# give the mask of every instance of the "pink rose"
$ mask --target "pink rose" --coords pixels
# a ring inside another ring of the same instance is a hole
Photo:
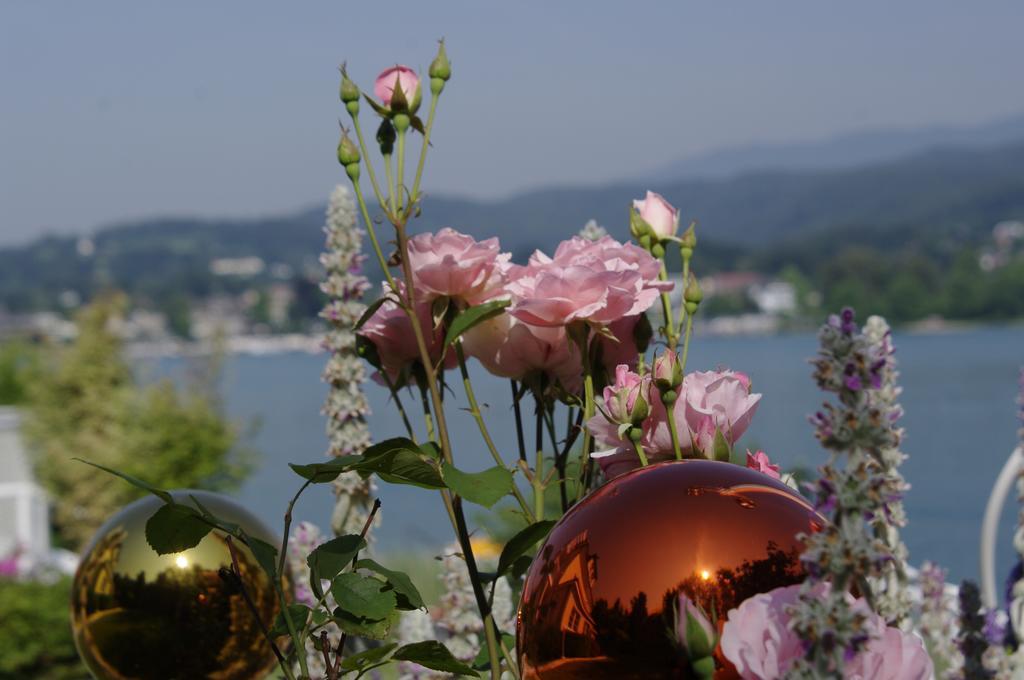
[[[781,479],[780,466],[772,464],[767,454],[760,450],[752,454],[748,449],[747,454],[747,468],[756,470],[765,474],[775,479]]]
[[[731,447],[748,428],[762,395],[750,393],[750,380],[745,374],[730,371],[693,372],[684,378],[671,414],[675,421],[681,452],[684,457],[702,456],[711,459],[716,431],[720,431]],[[591,454],[599,463],[608,480],[640,465],[631,443],[622,438],[603,416],[596,416],[587,422],[587,427],[598,442],[608,448]],[[640,443],[650,463],[675,458],[668,419],[669,415],[657,394],[652,391],[650,401],[650,415],[641,423],[642,433]]]
[[[422,291],[429,293],[428,297],[447,296],[461,299],[470,305],[477,304],[493,294],[495,288],[501,286],[510,255],[501,253],[498,238],[492,238],[478,242],[471,237],[449,228],[443,228],[435,234],[427,233],[419,234],[409,239],[408,245],[409,259],[417,292]]]
[[[400,379],[404,370],[421,358],[411,321],[403,309],[393,300],[394,296],[385,285],[385,294],[388,298],[360,328],[358,334],[372,342],[380,359],[381,367],[393,382]],[[433,329],[430,302],[423,300],[417,300],[416,313],[424,333],[431,359],[436,362],[440,357],[443,346],[442,328]],[[446,358],[446,368],[453,367],[456,358],[454,353],[450,353]],[[398,281],[400,295],[405,287]]]
[[[652,366],[652,378],[660,389],[674,389],[678,387],[682,384],[683,378],[682,368],[677,356],[676,352],[670,349],[666,349],[660,354],[655,359]]]
[[[528,379],[531,373],[541,372],[553,383],[558,383],[567,391],[575,393],[581,387],[582,372],[578,349],[569,340],[564,328],[531,326],[505,313],[476,325],[463,336],[463,342],[467,355],[474,357],[491,373],[497,376],[523,381]]]
[[[553,262],[567,266],[573,265],[600,268],[612,271],[634,270],[640,274],[645,288],[653,288],[659,291],[670,291],[675,284],[659,280],[660,262],[644,249],[631,243],[621,243],[608,235],[594,241],[577,236],[573,237],[559,244],[552,259],[537,250],[530,258],[530,265],[539,265]]]
[[[383,71],[377,78],[374,85],[374,94],[385,106],[391,107],[393,94],[396,82],[410,107],[415,109],[414,104],[420,97],[420,81],[415,71],[407,66],[397,65]]]
[[[576,237],[560,244],[553,258],[536,251],[527,267],[513,267],[506,288],[513,302],[508,312],[526,323],[539,326],[563,326],[579,321],[606,325],[627,316],[635,316],[646,311],[656,299],[660,291],[670,289],[673,284],[657,280],[660,264],[648,253],[634,246],[620,244],[607,236],[595,242]]]
[[[736,608],[729,611],[722,632],[720,643],[721,652],[735,667],[740,677],[746,680],[771,680],[783,678],[794,661],[805,654],[800,637],[788,626],[790,617],[786,609],[798,601],[801,584],[776,589],[753,596],[745,600]]]
[[[643,290],[639,275],[635,272],[611,272],[576,266],[566,267],[551,265],[531,271],[510,282],[507,288],[513,298],[509,313],[527,323],[539,326],[564,326],[580,320],[605,325],[624,316],[642,313],[653,303],[657,295],[656,291]]]
[[[748,598],[736,608],[729,611],[722,632],[720,646],[723,656],[734,665],[740,677],[746,680],[773,680],[785,677],[794,661],[805,653],[802,644],[796,633],[789,628],[790,616],[787,610],[798,601],[800,584],[776,589]],[[849,680],[924,680],[932,676],[932,663],[921,640],[915,636],[887,626],[882,618],[870,610],[864,600],[847,595],[850,606],[866,615],[865,630],[871,638],[866,647],[845,666],[843,677]],[[816,592],[822,595],[828,592],[828,585],[821,584]]]
[[[644,200],[633,200],[633,206],[640,216],[651,228],[658,237],[662,238],[675,236],[679,226],[679,211],[670,204],[659,194],[647,190]]]
[[[646,376],[642,377],[630,370],[626,364],[617,366],[615,384],[604,387],[603,396],[605,415],[613,424],[638,424],[644,420],[649,413],[650,391],[650,378]]]
[[[844,678],[851,680],[927,680],[932,677],[933,665],[921,639],[912,633],[906,633],[894,627],[886,627],[881,635],[870,640],[864,650],[855,657],[844,669]]]
[[[697,448],[707,456],[713,447],[716,430],[721,432],[730,445],[734,444],[748,428],[762,395],[751,393],[751,382],[745,374],[728,371],[693,372],[684,378],[680,395],[686,403],[685,412],[686,428],[696,436]]]

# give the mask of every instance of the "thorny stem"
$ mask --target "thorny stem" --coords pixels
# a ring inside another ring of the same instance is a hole
[[[405,152],[406,130],[399,128],[397,134],[397,148],[398,152],[397,161],[397,177],[396,179],[397,195],[395,199],[395,214],[399,214],[402,210],[404,197],[403,193],[404,185],[405,157]]]
[[[397,390],[393,382],[388,375],[386,371],[382,370],[378,372],[382,377],[399,412],[405,428],[410,438],[414,443],[418,443],[416,435]]]
[[[353,125],[360,147],[362,158],[366,160],[365,166],[366,166],[373,190],[379,204],[383,209],[387,209],[385,201],[378,184],[373,166],[369,159],[370,158],[368,154],[357,115],[350,115],[353,121]]]
[[[490,453],[495,462],[502,467],[506,466],[489,432],[473,390],[467,366],[461,338],[455,340],[455,347],[464,388],[471,413]],[[512,493],[530,523],[535,522],[534,513],[531,513],[528,503],[516,485],[512,485]]]
[[[284,573],[284,567],[288,543],[290,528],[292,521],[292,511],[299,497],[311,483],[311,480],[307,480],[300,488],[288,504],[284,518],[284,526],[283,535],[277,570],[278,574]]]
[[[524,462],[528,459],[526,456],[522,417],[519,399],[519,394],[516,381],[513,378],[510,383],[512,394],[512,400],[515,419],[519,459]]]
[[[449,465],[453,464],[452,450],[435,367],[429,351],[419,317],[415,312],[415,289],[408,254],[408,242],[404,223],[396,220],[395,227],[401,264],[406,282],[407,310],[415,337],[430,394],[442,457]],[[450,516],[454,521],[454,526],[466,563],[478,607],[484,624],[491,667],[491,680],[500,680],[501,667],[498,647],[494,632],[494,626],[489,605],[481,581],[467,527],[460,497],[446,489],[441,489],[441,495]]]
[[[692,256],[683,255],[681,247],[682,271],[682,278],[680,298],[679,317],[677,336],[682,333],[684,325],[684,314],[686,317],[690,316],[686,313],[685,290],[689,280],[690,262]]]
[[[235,578],[245,602],[273,651],[285,676],[290,680],[294,680],[294,676],[283,655],[260,616],[258,611],[245,586],[237,557],[237,553],[233,543],[232,536],[226,534],[225,539],[228,547],[232,562],[231,572]],[[294,642],[297,638],[282,597],[282,610],[285,614],[284,618],[288,621],[289,628]],[[309,675],[304,663],[302,665],[304,674]],[[280,588],[276,588],[280,593]]]
[[[535,448],[536,454],[533,484],[534,504],[534,514],[537,520],[542,520],[544,513],[544,482],[543,437],[544,433],[542,404],[538,398],[535,405],[536,410],[535,429]]]
[[[645,467],[649,465],[648,460],[644,452],[642,446],[638,443],[640,442],[630,439],[632,445],[640,460],[642,466]]]
[[[669,348],[675,351],[678,343],[678,336],[673,319],[672,307],[668,292],[662,291],[660,295],[664,319],[663,326],[667,343]],[[659,280],[664,281],[668,280],[667,270],[664,261],[662,259],[659,274]]]
[[[677,427],[673,412],[675,400],[668,402],[662,393],[661,398],[667,413],[667,418],[671,439],[676,460],[681,460],[683,459]]]
[[[687,365],[688,352],[690,344],[693,320],[693,315],[688,313],[686,319],[685,333],[683,347],[683,353],[680,362],[681,370],[685,371],[686,363]]]
[[[419,199],[418,194],[425,164],[426,155],[429,147],[430,137],[434,121],[435,113],[439,95],[432,92],[431,101],[421,150],[413,186],[404,218],[408,219]]]
[[[390,211],[390,215],[397,215],[396,193],[395,182],[392,166],[392,154],[386,154],[383,156],[384,160],[386,178],[388,183],[388,205],[384,208]]]
[[[394,280],[376,235],[374,226],[369,214],[359,183],[358,179],[353,179],[352,182],[360,209],[375,253],[377,257],[383,273],[387,280],[391,290],[396,295],[398,295]]]

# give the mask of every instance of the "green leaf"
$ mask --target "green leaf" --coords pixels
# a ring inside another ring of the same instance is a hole
[[[731,447],[720,429],[716,429],[713,446],[713,452],[714,460],[719,461],[728,462],[731,457],[732,451]]]
[[[392,629],[398,622],[400,618],[400,612],[396,609],[382,619],[372,620],[356,616],[338,607],[333,614],[333,621],[347,634],[375,640],[382,640],[388,637]]]
[[[394,654],[393,659],[414,662],[429,669],[474,677],[478,677],[477,673],[470,667],[455,658],[447,648],[442,643],[435,641],[425,641],[402,646]]]
[[[481,672],[490,670],[490,661],[489,652],[486,645],[483,645],[472,663],[473,669]],[[514,636],[503,632],[501,636],[507,650],[514,650],[516,646],[516,640]]]
[[[387,588],[387,584],[375,578],[365,576],[356,573],[348,572],[337,576],[331,586],[331,591],[339,607],[353,616],[370,620],[382,620],[396,609],[397,602],[395,592]]]
[[[493,506],[496,502],[512,491],[514,480],[512,473],[502,466],[495,466],[478,473],[464,473],[446,462],[442,464],[443,477],[446,484],[450,489],[467,500],[489,508]]]
[[[311,610],[308,606],[300,604],[289,604],[285,612],[279,612],[270,631],[272,637],[290,634],[287,622],[284,617],[286,612],[291,621],[296,631],[301,631],[304,627]]]
[[[192,508],[178,504],[170,504],[161,506],[147,521],[145,527],[145,536],[148,543],[160,555],[180,552],[195,547],[213,528]]]
[[[325,542],[316,548],[307,558],[307,564],[318,579],[332,579],[340,573],[352,561],[359,551],[366,547],[366,541],[360,535],[344,535]]]
[[[362,559],[357,562],[356,568],[367,569],[385,577],[397,595],[399,609],[419,609],[425,606],[422,596],[411,580],[409,576],[403,572],[395,571],[388,569],[371,559]]]
[[[344,657],[340,667],[343,673],[358,671],[366,671],[369,667],[378,665],[382,662],[389,658],[391,653],[399,645],[396,643],[389,643],[375,648],[371,648],[361,652]]]
[[[102,465],[78,458],[72,458],[72,459],[100,469],[111,474],[119,477],[136,487],[146,491],[160,498],[165,504],[173,504],[174,501],[170,493],[162,489],[156,487],[143,480]]]
[[[440,461],[442,457],[440,447],[433,441],[428,441],[419,445],[419,449],[424,455],[433,460]]]
[[[334,481],[341,473],[351,470],[363,460],[361,455],[349,455],[335,458],[327,462],[308,464],[289,464],[290,468],[300,476],[314,483],[325,483]]]
[[[494,300],[480,305],[467,308],[458,314],[449,327],[445,339],[445,347],[451,345],[455,339],[474,326],[481,322],[494,317],[502,313],[504,309],[510,305],[510,300]]]
[[[270,577],[275,581],[277,577],[277,557],[278,551],[276,547],[262,540],[244,534],[240,537],[249,548],[257,562]]]
[[[361,457],[361,462],[354,468],[365,474],[376,473],[384,480],[393,483],[414,485],[430,489],[446,488],[438,468],[422,458],[418,445],[405,438],[394,438],[368,448]]]
[[[368,305],[366,309],[354,325],[354,330],[359,330],[374,314],[383,304],[389,300],[389,298],[385,296],[377,299]]]
[[[499,559],[497,571],[498,576],[503,575],[515,561],[533,547],[537,542],[546,537],[556,522],[552,520],[544,520],[527,526],[510,539],[503,549]]]
[[[410,119],[411,127],[422,135],[426,135],[424,126],[423,121],[415,115],[410,114]]]
[[[321,579],[316,570],[310,567],[309,574],[309,582],[310,588],[317,600],[322,599],[324,595]]]

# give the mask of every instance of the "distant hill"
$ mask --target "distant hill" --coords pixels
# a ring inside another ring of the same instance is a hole
[[[936,126],[921,128],[866,130],[817,140],[771,144],[753,144],[712,151],[679,160],[653,172],[650,176],[673,179],[721,178],[758,170],[814,170],[847,168],[890,161],[938,147],[976,148],[997,146],[1024,138],[1024,114],[974,126]]]
[[[751,172],[733,178],[666,181],[652,186],[680,208],[685,219],[699,219],[703,270],[734,266],[737,261],[780,263],[780,258],[751,258],[753,251],[782,253],[797,259],[804,244],[814,244],[816,254],[829,246],[869,240],[873,243],[889,242],[899,234],[911,235],[923,243],[956,232],[958,242],[978,241],[999,220],[1024,217],[1024,141],[989,149],[937,149],[898,160],[851,169]],[[62,291],[73,290],[87,298],[98,289],[111,286],[125,289],[137,299],[156,301],[166,307],[172,297],[203,297],[219,291],[236,292],[248,283],[210,273],[211,258],[257,255],[267,263],[265,278],[270,278],[275,263],[296,276],[315,274],[322,243],[323,210],[318,207],[287,216],[255,220],[198,220],[185,218],[148,220],[100,230],[86,245],[74,237],[46,238],[21,247],[0,249],[0,306],[13,311],[52,307]],[[626,207],[648,187],[637,181],[601,187],[537,190],[500,201],[482,202],[439,196],[426,198],[423,215],[410,226],[414,232],[450,225],[479,237],[498,235],[504,248],[523,260],[534,248],[549,248],[594,217],[620,239],[626,236]]]

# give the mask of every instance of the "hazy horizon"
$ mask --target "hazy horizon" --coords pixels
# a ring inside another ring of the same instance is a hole
[[[685,6],[661,2],[575,7],[527,2],[512,6],[482,6],[465,0],[437,7],[400,3],[399,23],[385,26],[386,7],[317,2],[283,6],[263,2],[181,3],[171,5],[121,0],[82,5],[19,2],[0,6],[0,52],[6,72],[0,115],[0,244],[23,242],[44,233],[86,233],[98,226],[152,216],[242,217],[286,213],[319,203],[343,176],[334,159],[339,114],[336,65],[347,58],[352,76],[367,90],[378,70],[397,61],[422,69],[434,54],[436,37],[446,36],[454,76],[441,102],[426,186],[433,193],[487,199],[551,185],[590,185],[641,176],[684,158],[722,149],[825,139],[865,130],[975,125],[1024,113],[1015,33],[1024,18],[1024,7],[1007,1],[975,6],[919,0],[894,6],[877,2],[828,7],[804,0],[781,6]]]

